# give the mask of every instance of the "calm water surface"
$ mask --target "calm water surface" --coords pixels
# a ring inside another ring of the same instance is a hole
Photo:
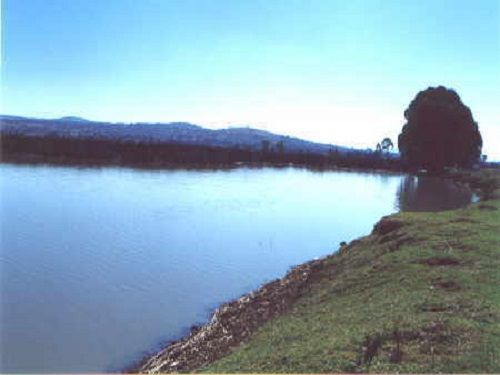
[[[142,356],[145,350],[159,349],[160,343],[181,336],[192,324],[206,322],[211,311],[220,303],[236,297],[257,287],[262,283],[284,275],[291,266],[336,251],[339,241],[348,241],[370,232],[374,223],[382,216],[402,208],[411,210],[451,208],[469,203],[472,195],[449,182],[392,175],[343,172],[316,172],[300,169],[239,169],[227,171],[143,170],[112,168],[84,168],[2,165],[1,170],[1,237],[0,372],[69,372],[117,371]]]

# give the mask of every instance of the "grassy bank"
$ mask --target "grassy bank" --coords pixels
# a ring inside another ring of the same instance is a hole
[[[500,199],[491,199],[462,209],[437,213],[401,213],[382,220],[370,235],[343,247],[340,252],[323,261],[308,288],[285,313],[263,325],[242,344],[232,349],[229,355],[199,370],[209,372],[422,372],[500,372]],[[481,186],[482,173],[475,176],[463,175],[461,180]]]

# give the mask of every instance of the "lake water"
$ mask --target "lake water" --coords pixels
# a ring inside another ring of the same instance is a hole
[[[0,330],[0,372],[74,372],[119,371],[148,352],[159,348],[162,343],[180,336],[196,323],[204,323],[218,303],[232,299],[284,274],[291,266],[337,251],[339,243],[367,234],[380,217],[403,208],[412,210],[450,208],[466,204],[471,200],[471,194],[449,182],[385,174],[344,172],[315,172],[303,169],[244,169],[210,171],[166,170],[138,170],[122,168],[85,168],[1,165],[0,169],[1,175]]]

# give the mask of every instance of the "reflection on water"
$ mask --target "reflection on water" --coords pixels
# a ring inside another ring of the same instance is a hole
[[[204,323],[209,317],[209,312],[220,303],[232,299],[284,274],[289,267],[336,251],[339,243],[369,233],[377,220],[399,208],[403,210],[436,210],[463,205],[470,200],[470,194],[448,182],[431,178],[417,179],[391,174],[332,171],[322,172],[291,168],[275,169],[271,168],[223,170],[139,170],[120,168],[84,168],[0,165],[0,215],[1,219],[0,268],[0,372],[99,372],[121,369],[163,341],[174,339],[195,323]]]
[[[453,181],[430,176],[405,176],[401,181],[397,194],[397,199],[399,210],[404,211],[439,211],[453,209],[465,206],[472,201],[474,197],[471,191],[465,187],[458,185]]]

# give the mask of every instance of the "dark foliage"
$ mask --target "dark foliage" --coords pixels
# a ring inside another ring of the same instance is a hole
[[[404,113],[407,122],[404,126],[398,140],[398,145],[402,158],[410,168],[423,168],[433,171],[439,171],[446,167],[455,166],[468,167],[478,161],[481,154],[482,140],[477,124],[474,120],[470,109],[462,103],[461,99],[455,91],[440,86],[419,92]]]
[[[308,152],[288,152],[279,147],[275,149],[253,150],[249,148],[233,147],[219,147],[200,145],[191,145],[168,142],[148,141],[140,141],[85,138],[70,138],[55,136],[29,136],[17,134],[2,134],[0,160],[7,162],[97,165],[117,165],[143,167],[167,167],[174,166],[215,167],[232,166],[239,163],[252,164],[258,165],[262,163],[280,165],[289,164],[305,166],[318,169],[324,169],[333,167],[400,170],[400,159],[383,157],[374,153],[357,152],[353,151],[348,154],[333,151],[327,154]]]
[[[179,167],[210,168],[231,167],[242,163],[254,165],[270,164],[275,165],[293,164],[318,169],[325,169],[334,167],[372,169],[401,170],[399,156],[388,153],[380,153],[312,142],[250,128],[233,128],[216,130],[206,129],[196,125],[185,123],[152,123],[122,124],[95,122],[73,117],[49,120],[0,115],[1,159],[6,162],[96,165],[118,165],[151,168],[152,167]]]

